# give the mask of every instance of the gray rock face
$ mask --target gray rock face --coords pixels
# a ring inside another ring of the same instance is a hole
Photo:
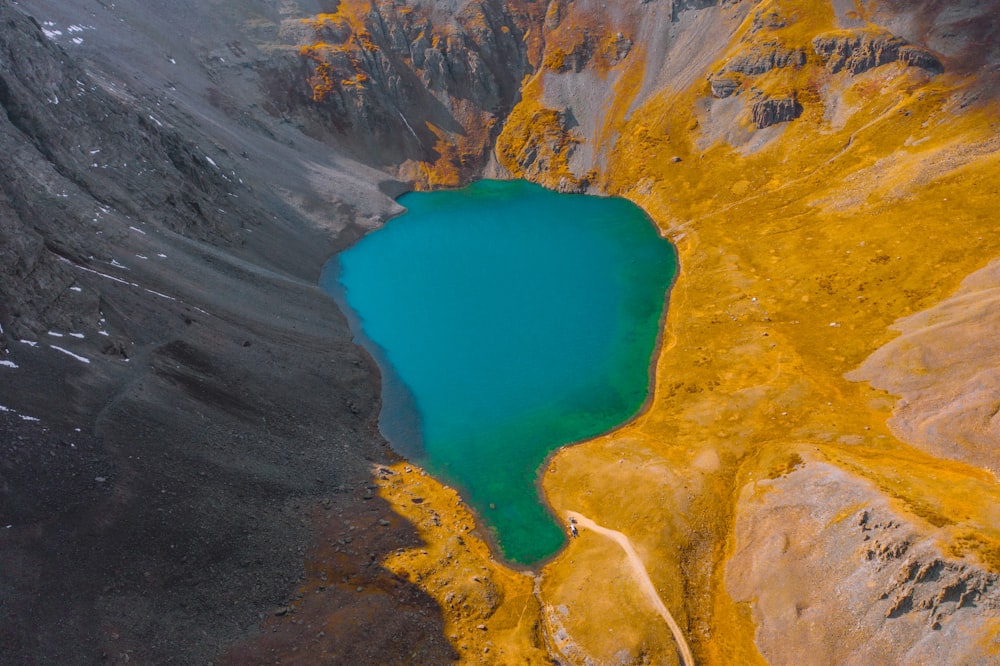
[[[806,64],[807,58],[805,51],[801,49],[787,49],[774,42],[768,42],[757,48],[750,49],[730,59],[723,68],[721,72],[737,72],[749,75],[759,75],[775,69],[787,67],[800,67]]]
[[[940,73],[944,70],[941,62],[929,51],[909,44],[903,39],[884,31],[866,30],[852,30],[819,35],[813,39],[813,45],[816,52],[823,60],[830,72],[835,73],[846,69],[850,74],[856,75],[877,67],[899,61],[908,65],[922,68],[932,73]]]
[[[307,155],[289,150],[263,165],[232,153],[244,128],[234,123],[209,134],[190,116],[209,117],[209,105],[161,98],[162,81],[147,83],[121,74],[127,55],[108,49],[108,70],[81,66],[22,12],[28,3],[0,2],[0,389],[0,664],[205,663],[257,630],[261,619],[289,602],[316,534],[313,522],[324,498],[352,517],[381,502],[361,499],[374,463],[394,459],[377,432],[379,379],[370,358],[353,345],[345,319],[314,282],[335,240],[266,188],[282,171],[310,177]],[[404,581],[392,581],[375,614],[392,638],[378,644],[356,641],[353,664],[391,662],[404,651],[429,664],[453,660],[434,601]],[[405,526],[388,528],[371,553],[417,544]],[[336,598],[340,609],[359,602],[345,587]],[[106,6],[108,34],[122,21]],[[181,53],[164,62],[184,76]],[[150,48],[144,37],[126,33],[141,49]],[[370,196],[388,200],[369,184]],[[149,11],[138,2],[127,11]]]
[[[717,75],[710,78],[710,84],[713,96],[721,99],[729,97],[737,93],[739,89],[739,82],[731,77],[723,75]]]
[[[523,31],[506,3],[495,0],[467,3],[445,22],[424,6],[406,7],[388,2],[376,3],[364,20],[364,28],[319,19],[314,22],[315,35],[302,46],[306,65],[312,76],[302,76],[292,63],[277,69],[268,78],[277,87],[297,78],[304,83],[297,94],[281,96],[275,111],[301,118],[308,131],[320,138],[333,129],[339,144],[353,145],[359,158],[378,167],[397,165],[408,159],[433,161],[439,137],[428,125],[457,134],[478,131],[492,119],[502,118],[514,105],[522,77],[530,70]]]
[[[672,0],[672,20],[677,21],[681,13],[692,10],[702,9],[719,4],[719,0]]]
[[[795,97],[786,97],[782,98],[765,98],[754,102],[751,109],[752,121],[758,129],[763,129],[776,124],[793,120],[801,115],[803,109]]]
[[[580,72],[587,68],[592,62],[601,42],[601,36],[585,30],[582,38],[569,52],[565,53],[559,66],[554,69],[561,72]],[[603,64],[613,67],[618,64],[628,56],[632,48],[632,40],[619,31],[612,38],[609,50]]]
[[[713,95],[718,98],[725,98],[739,92],[740,82],[743,76],[755,77],[777,69],[788,67],[801,67],[807,63],[807,53],[801,49],[786,49],[776,42],[765,42],[764,44],[750,47],[729,59],[721,69],[710,77],[710,83]]]
[[[228,215],[221,210],[242,208],[234,199],[242,188],[220,168],[211,166],[205,153],[174,130],[164,127],[152,114],[130,109],[95,83],[42,34],[37,25],[8,6],[3,6],[5,38],[0,56],[0,151],[8,157],[0,163],[0,202],[5,228],[0,243],[0,262],[5,279],[0,284],[0,324],[10,336],[33,339],[55,326],[66,329],[97,321],[97,303],[93,296],[76,297],[67,290],[77,281],[68,263],[109,265],[115,259],[112,244],[123,231],[108,225],[112,216],[160,225],[171,231],[223,245],[239,242],[237,234],[250,216]]]

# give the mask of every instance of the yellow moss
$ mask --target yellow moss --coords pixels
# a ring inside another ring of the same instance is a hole
[[[455,491],[442,485],[412,464],[399,463],[387,468],[388,473],[376,474],[379,494],[389,502],[394,511],[415,527],[426,546],[393,552],[381,564],[398,576],[417,583],[436,600],[444,611],[445,633],[460,656],[460,664],[549,664],[540,625],[542,609],[534,595],[534,581],[530,575],[511,570],[495,562],[487,545],[471,530],[476,522]]]
[[[530,178],[552,187],[558,187],[562,184],[579,185],[580,181],[571,171],[568,164],[570,150],[579,140],[566,129],[559,111],[545,107],[533,98],[526,98],[509,115],[497,140],[495,152],[500,164],[516,177]],[[541,88],[537,78],[525,88]]]
[[[981,107],[954,114],[950,101],[964,82],[889,65],[852,79],[833,80],[812,52],[811,37],[834,26],[829,5],[788,2],[761,3],[795,20],[774,31],[787,47],[801,46],[811,55],[806,67],[777,70],[752,82],[767,94],[796,94],[806,109],[801,119],[785,125],[769,144],[746,156],[721,140],[705,143],[699,107],[708,93],[704,82],[689,92],[664,91],[604,134],[619,134],[602,177],[607,190],[637,200],[678,243],[682,272],[673,291],[650,411],[616,434],[684,471],[706,446],[720,452],[721,470],[698,481],[701,487],[689,506],[645,500],[639,493],[622,493],[617,477],[588,475],[566,484],[563,454],[559,457],[560,474],[544,480],[554,506],[577,507],[585,494],[621,500],[592,503],[594,513],[612,523],[625,505],[653,524],[670,523],[678,510],[696,523],[705,543],[677,561],[668,545],[662,556],[667,567],[679,560],[685,573],[687,606],[694,626],[710,627],[711,634],[694,633],[695,649],[707,664],[748,663],[758,660],[749,613],[728,598],[722,573],[732,545],[732,512],[742,479],[725,460],[741,461],[753,452],[773,451],[746,467],[763,477],[788,472],[798,461],[775,464],[789,439],[806,442],[833,462],[876,483],[913,520],[942,535],[955,552],[974,556],[994,571],[997,566],[992,508],[1000,499],[996,479],[979,469],[934,458],[895,441],[885,423],[884,397],[842,377],[893,335],[887,326],[900,317],[927,307],[949,294],[963,278],[1000,252],[1000,239],[987,232],[1000,183],[1000,161],[990,143],[999,123],[996,108]],[[592,468],[609,459],[602,440],[581,445],[579,455]],[[843,124],[835,128],[826,118],[832,95],[843,91]],[[706,557],[713,563],[706,572],[692,562]],[[899,233],[921,220],[921,234]],[[975,233],[984,239],[971,249],[968,240]]]
[[[549,69],[557,71],[562,70],[567,53],[565,51],[559,48],[554,48],[546,53],[545,57],[544,66]]]
[[[712,128],[710,89],[703,76],[688,90],[662,90],[633,109],[646,77],[646,56],[640,44],[615,70],[602,69],[600,54],[590,66],[603,76],[617,76],[594,148],[606,158],[599,171],[577,178],[569,169],[569,155],[580,138],[567,130],[559,113],[543,104],[542,76],[528,80],[496,143],[497,160],[513,174],[554,187],[586,180],[639,203],[678,247],[681,271],[671,295],[649,408],[618,432],[559,452],[541,482],[555,511],[575,510],[629,535],[642,554],[658,591],[681,622],[702,664],[760,664],[750,604],[737,604],[726,590],[725,567],[735,548],[735,510],[745,484],[790,473],[807,458],[824,460],[873,483],[903,516],[958,557],[974,558],[992,571],[1000,571],[1000,529],[994,521],[1000,486],[992,475],[968,464],[942,460],[896,440],[886,423],[893,398],[843,377],[894,335],[889,325],[950,295],[963,278],[1000,253],[1000,236],[993,233],[1000,182],[1000,155],[995,149],[1000,113],[993,105],[958,106],[967,81],[891,65],[854,77],[830,75],[810,46],[813,36],[837,28],[830,3],[766,0],[755,5],[724,56],[703,73],[719,72],[729,57],[769,42],[808,53],[806,66],[780,69],[741,82],[747,138],[769,138],[753,149]],[[613,644],[601,622],[611,619],[628,649],[662,639],[662,629],[623,583],[606,596],[607,582],[623,575],[614,550],[585,534],[545,567],[540,596],[548,608],[531,604],[519,578],[497,584],[507,591],[494,621],[511,629],[510,642],[534,656],[543,615],[551,628],[556,620],[595,655],[606,656]],[[535,29],[528,35],[533,61],[559,71],[581,38],[574,25],[599,36],[597,53],[606,52],[616,29],[599,11],[578,23],[571,4],[547,3],[554,30]],[[430,528],[429,517],[406,503],[406,485],[391,490],[394,506],[415,523],[428,544],[427,553],[407,551],[387,564],[395,570],[419,573],[434,598],[446,599],[444,565],[439,562],[453,529],[469,544],[461,524]],[[437,130],[437,158],[417,166],[422,187],[458,184],[485,141],[481,136],[464,139]],[[805,109],[800,119],[757,134],[748,121],[752,87],[767,95],[795,95]],[[485,549],[461,566],[488,568],[497,581],[512,573],[489,564]],[[754,14],[772,11],[784,21],[752,34]],[[467,637],[468,621],[444,601],[446,622]],[[460,506],[439,513],[470,521]],[[473,126],[474,115],[457,107],[465,125]],[[546,615],[562,603],[570,617]],[[860,510],[854,505],[834,523]]]
[[[792,452],[781,457],[781,459],[770,466],[766,474],[768,479],[775,479],[789,474],[803,464],[803,458],[796,452]]]

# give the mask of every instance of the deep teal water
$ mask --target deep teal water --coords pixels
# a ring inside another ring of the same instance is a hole
[[[491,529],[505,558],[523,564],[535,563],[555,553],[565,541],[563,532],[542,504],[535,485],[538,469],[550,452],[561,445],[600,434],[628,420],[643,405],[649,386],[649,368],[667,292],[676,271],[676,255],[641,210],[626,200],[559,194],[525,182],[482,181],[462,190],[406,194],[398,201],[409,210],[329,262],[320,283],[328,292],[345,301],[355,317],[355,331],[382,367],[384,387],[382,429],[396,449],[457,489]]]

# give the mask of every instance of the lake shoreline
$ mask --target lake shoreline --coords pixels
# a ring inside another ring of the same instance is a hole
[[[662,240],[669,253],[668,257],[664,259],[670,267],[668,274],[669,280],[655,308],[656,317],[655,330],[651,329],[649,333],[653,335],[652,348],[647,359],[642,361],[645,380],[641,394],[643,399],[635,409],[630,411],[628,418],[598,432],[573,439],[547,450],[529,476],[536,495],[531,499],[557,530],[562,538],[558,546],[549,555],[520,562],[505,555],[496,532],[503,523],[492,519],[489,512],[495,509],[493,502],[486,509],[486,500],[480,499],[482,506],[473,501],[467,501],[466,505],[476,517],[478,535],[489,544],[494,555],[507,566],[521,571],[532,572],[543,567],[564,550],[566,543],[564,521],[555,513],[544,492],[542,479],[553,457],[564,448],[607,435],[631,423],[647,411],[652,399],[652,388],[655,383],[655,366],[661,350],[663,337],[663,327],[670,300],[670,292],[677,279],[677,251],[662,234],[647,212],[625,199],[606,197],[594,198],[604,206],[606,201],[627,202],[629,207],[635,210],[636,221],[642,223],[643,234],[653,232],[658,240]],[[408,398],[414,395],[401,379],[382,348],[370,338],[361,325],[361,318],[348,303],[347,290],[341,282],[342,255],[338,254],[330,260],[324,269],[321,285],[348,315],[355,338],[375,359],[384,375],[382,393],[384,406],[380,419],[380,427],[396,453],[432,474],[443,484],[454,489],[464,498],[474,498],[476,493],[460,480],[434,469],[433,463],[428,459],[426,448],[412,448],[414,428],[420,425],[422,419],[414,401],[407,406],[401,406],[399,396],[392,396],[393,386],[399,387]],[[520,187],[537,188],[538,194],[530,195],[541,197],[548,202],[552,192],[527,183],[519,184],[515,181],[477,181],[486,199],[509,196],[503,190],[514,185]],[[387,412],[412,411],[412,418],[406,417],[412,427],[403,441],[385,426]],[[586,224],[575,219],[571,223],[574,228],[569,232],[575,235],[586,232]],[[639,254],[639,261],[651,261],[650,256],[661,256],[650,248]],[[612,233],[616,242],[627,242],[618,238],[620,234],[616,227],[612,232],[603,221],[598,223],[605,229],[604,233]],[[559,427],[564,428],[573,421],[565,421],[568,416],[558,418]],[[619,324],[615,325],[623,326],[622,330],[632,333],[635,324]],[[578,206],[585,195],[569,195]],[[637,262],[636,256],[633,252],[622,255],[631,259],[631,265]],[[649,308],[644,316],[644,321],[650,321],[653,308]],[[626,279],[623,284],[630,288],[635,279]],[[624,214],[624,208],[611,219],[620,219],[617,215]],[[500,438],[506,448],[508,441],[518,441]],[[465,197],[476,198],[478,194],[466,194]],[[460,457],[464,458],[468,452],[463,451]],[[618,360],[611,367],[618,368]],[[407,245],[407,250],[412,251],[411,245]],[[537,229],[532,226],[533,232],[537,233]],[[587,416],[588,422],[594,417]],[[456,190],[463,193],[469,190]],[[607,210],[619,210],[613,207]],[[588,410],[584,414],[593,414]],[[650,306],[640,306],[644,309]]]

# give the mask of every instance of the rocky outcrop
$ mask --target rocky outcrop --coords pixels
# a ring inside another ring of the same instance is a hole
[[[606,69],[617,65],[629,56],[633,44],[632,40],[621,31],[605,36],[584,29],[577,32],[575,42],[567,49],[555,47],[547,54],[544,65],[548,68],[558,72],[580,72],[593,63],[600,69]]]
[[[806,64],[807,58],[805,49],[784,47],[779,42],[766,42],[760,45],[752,47],[728,60],[722,69],[720,73],[735,72],[753,76],[766,73],[774,69],[789,67],[800,67]]]
[[[751,118],[757,129],[763,129],[784,122],[792,121],[801,115],[803,108],[794,96],[775,98],[765,98],[755,101],[751,108]]]
[[[719,0],[671,0],[671,10],[672,20],[676,22],[682,13],[687,11],[707,8],[719,4]]]
[[[804,49],[786,47],[775,41],[768,41],[761,44],[750,45],[742,51],[729,59],[721,69],[709,78],[713,95],[718,98],[725,98],[737,93],[744,78],[758,76],[774,70],[789,67],[803,67],[807,61],[807,55]]]
[[[826,463],[808,463],[783,477],[759,481],[743,490],[737,511],[735,552],[726,570],[726,584],[736,600],[750,603],[757,624],[756,643],[770,663],[789,663],[788,655],[798,655],[801,663],[898,663],[927,662],[974,663],[988,655],[989,645],[967,637],[987,634],[989,621],[1000,611],[1000,576],[967,560],[945,555],[933,535],[908,522],[874,486]]]
[[[978,606],[1000,611],[1000,576],[964,562],[945,558],[920,544],[902,523],[893,519],[878,519],[875,511],[864,509],[855,516],[854,523],[864,543],[863,554],[865,561],[874,565],[879,572],[892,573],[891,579],[886,579],[878,600],[890,602],[884,611],[886,618],[895,619],[910,613],[927,613],[932,630],[939,630],[944,622],[961,609]]]
[[[584,192],[589,184],[585,179],[578,179],[568,167],[569,159],[579,140],[572,132],[572,118],[569,112],[522,104],[508,120],[503,131],[503,137],[497,148],[497,158],[504,167],[517,176],[532,179],[545,178],[547,183],[562,192]]]
[[[740,82],[737,78],[720,74],[710,77],[710,84],[712,93],[714,97],[721,99],[729,97],[737,93],[740,88]]]
[[[823,60],[827,68],[832,74],[845,70],[851,74],[856,75],[877,67],[896,62],[921,68],[935,74],[943,72],[943,66],[938,58],[928,50],[909,44],[905,40],[886,31],[871,29],[857,29],[840,31],[818,35],[812,40],[814,50]]]
[[[353,147],[360,159],[377,166],[394,166],[410,160],[434,165],[438,177],[451,175],[454,184],[482,164],[502,119],[513,106],[521,79],[530,70],[524,28],[514,16],[518,5],[490,0],[466,2],[449,17],[433,11],[433,6],[382,1],[363,14],[344,4],[334,14],[321,14],[305,22],[314,32],[300,48],[301,56],[309,69],[308,87],[298,99],[289,97],[277,111],[303,117],[309,131],[319,136],[332,130],[340,143]],[[578,56],[586,56],[585,47]]]

